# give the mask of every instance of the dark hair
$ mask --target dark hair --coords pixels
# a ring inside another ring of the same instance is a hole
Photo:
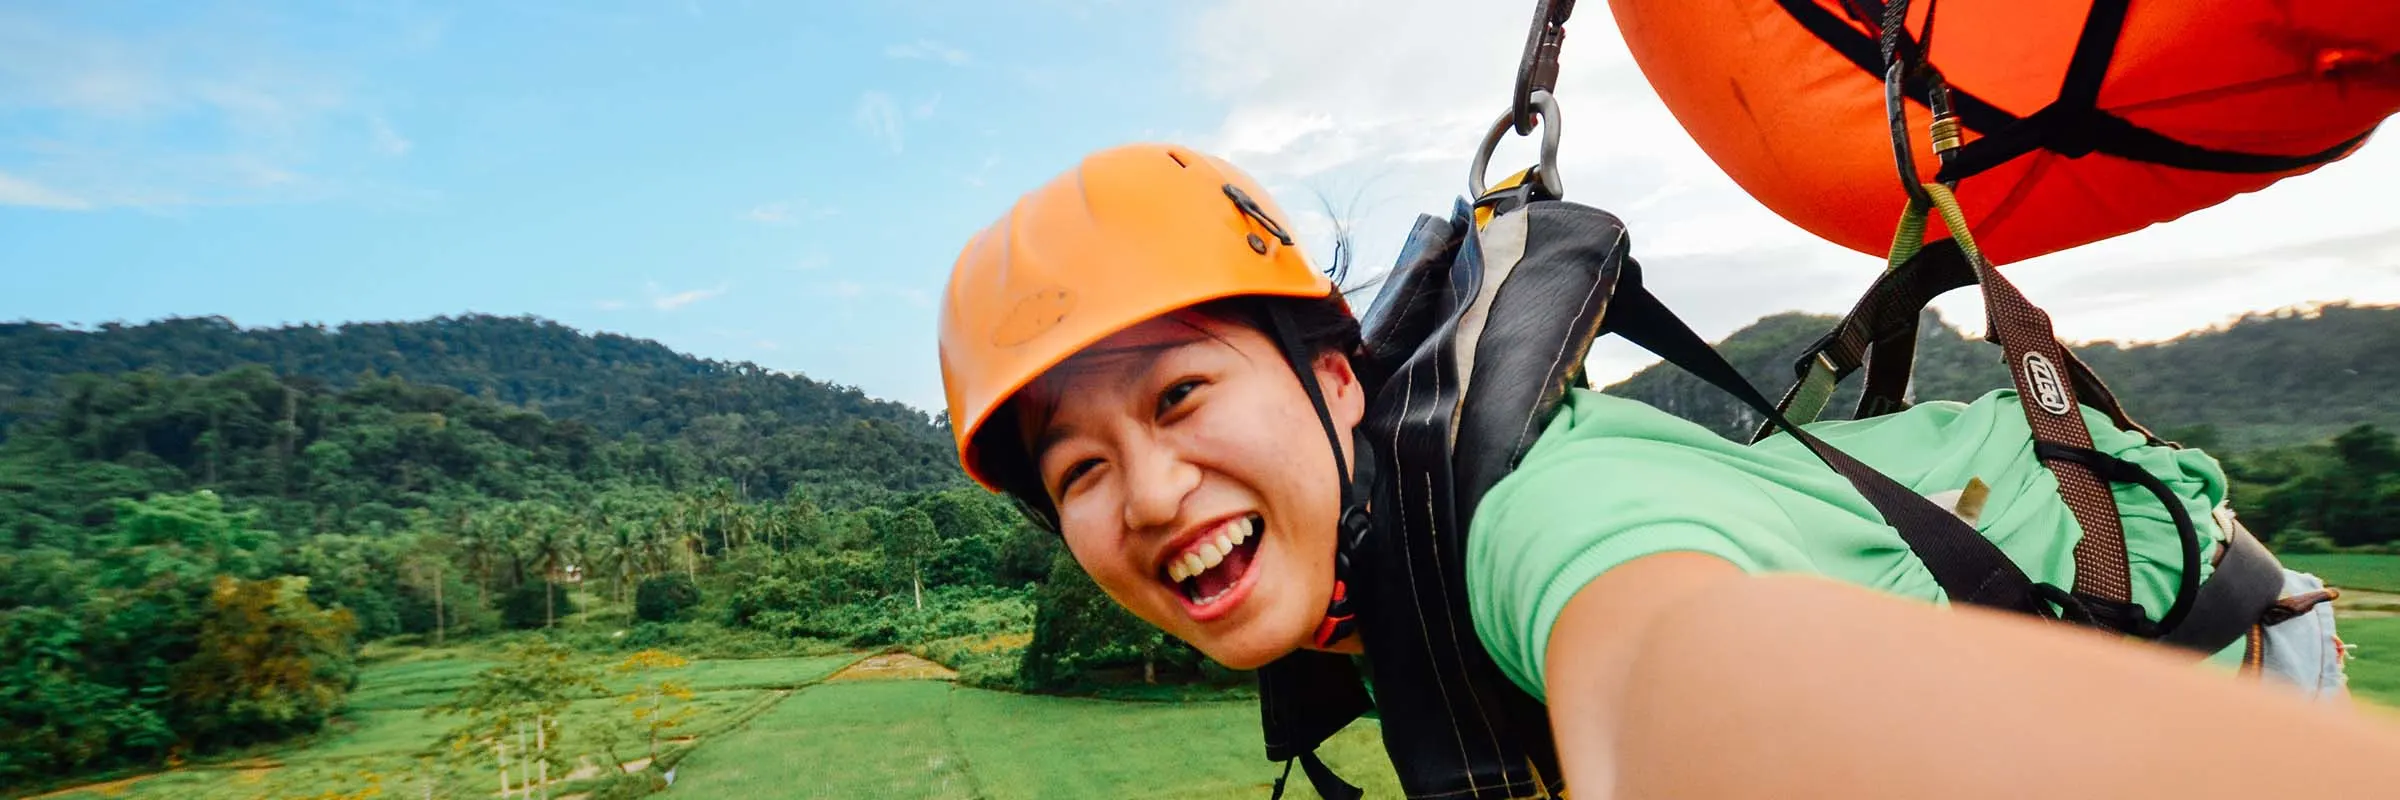
[[[1193,313],[1251,328],[1275,337],[1274,311],[1279,311],[1293,329],[1289,332],[1301,349],[1315,356],[1334,351],[1351,359],[1354,371],[1363,377],[1369,374],[1359,321],[1352,315],[1338,293],[1316,298],[1245,295],[1205,302],[1188,308]],[[1013,500],[1030,521],[1054,533],[1060,532],[1057,516],[1035,465],[1023,446],[1016,398],[998,405],[976,436],[976,449],[983,472]],[[1309,368],[1309,364],[1293,364],[1296,373]]]

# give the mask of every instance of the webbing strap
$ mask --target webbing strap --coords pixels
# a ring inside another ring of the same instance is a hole
[[[2050,617],[2027,575],[1994,544],[1967,523],[1889,477],[1825,443],[1784,417],[1726,360],[1641,286],[1637,264],[1628,258],[1606,320],[1606,328],[1736,397],[1782,429],[1846,480],[1880,513],[1922,562],[1953,603],[1969,603]]]
[[[2185,622],[2162,635],[2162,642],[2213,654],[2246,634],[2280,598],[2284,577],[2282,565],[2237,521],[2223,546],[2222,555],[2209,579],[2198,587]]]
[[[1981,137],[1969,143],[1942,167],[1936,180],[1956,183],[2038,149],[2072,155],[2095,152],[2140,163],[2203,172],[2258,174],[2286,172],[2331,162],[2356,149],[2374,132],[2374,126],[2314,153],[2292,154],[2223,150],[2192,144],[2130,122],[2117,114],[2083,105],[2054,102],[2034,114],[2019,116],[1964,89],[1950,88],[1960,122]],[[1890,60],[1881,54],[1879,37],[1861,31],[1815,0],[1774,0],[1792,20],[1867,74],[1881,78]],[[1861,21],[1873,20],[1878,34],[1895,32],[1880,25],[1885,6],[1872,0],[1843,4],[1843,8]],[[1908,97],[1924,98],[1931,76],[1911,73],[1905,81]],[[1904,28],[1896,31],[1898,50],[1905,52],[1917,45]]]
[[[1310,781],[1312,787],[1324,800],[1358,800],[1364,796],[1364,790],[1347,783],[1337,776],[1313,750],[1295,757]],[[1270,800],[1279,800],[1283,797],[1293,761],[1286,761],[1284,773],[1274,781]]]
[[[1964,214],[1951,190],[1937,182],[1924,185],[1982,289],[1991,339],[2001,346],[2035,441],[2087,450],[2094,444],[2080,410],[2075,383],[2069,376],[2070,355],[2058,340],[2048,315],[2028,300],[1980,254]],[[2109,486],[2086,464],[2050,456],[2042,459],[2057,478],[2058,490],[2083,531],[2075,547],[2075,593],[2118,603],[2131,602],[2130,572],[2121,521]],[[1917,247],[1895,247],[1894,260],[1914,257]],[[1911,205],[1906,216],[1922,218],[1928,210]]]

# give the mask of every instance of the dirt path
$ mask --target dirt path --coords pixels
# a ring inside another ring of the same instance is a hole
[[[45,800],[83,792],[91,792],[102,797],[112,797],[121,795],[127,791],[136,783],[165,773],[137,776],[111,781],[89,784],[61,789],[34,796],[26,800]]]
[[[107,781],[67,787],[28,797],[22,800],[48,800],[78,793],[89,792],[98,797],[118,797],[128,792],[136,783],[179,772],[192,771],[232,771],[240,777],[254,782],[282,766],[276,762],[259,759],[245,759],[238,761],[182,767]]]
[[[2333,602],[2340,617],[2352,619],[2400,616],[2400,594],[2354,589],[2340,589],[2340,596]]]
[[[827,682],[862,680],[953,680],[958,676],[956,672],[937,663],[906,653],[887,653],[869,657],[860,661],[828,678]]]

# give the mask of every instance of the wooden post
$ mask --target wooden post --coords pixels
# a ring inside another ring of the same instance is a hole
[[[546,718],[537,714],[536,723],[536,733],[537,751],[542,755],[536,759],[538,772],[537,784],[540,788],[541,796],[546,800],[550,795],[550,789],[548,784],[547,771]]]

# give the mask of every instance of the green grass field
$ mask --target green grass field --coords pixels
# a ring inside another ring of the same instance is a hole
[[[2289,568],[2317,575],[2330,585],[2344,589],[2355,589],[2400,594],[2400,556],[2351,554],[2290,554],[2277,556]]]
[[[1263,797],[1279,768],[1263,759],[1254,701],[1133,702],[1010,694],[927,680],[823,681],[865,654],[699,661],[676,673],[698,691],[688,731],[698,735],[665,797],[1014,799],[1151,797],[1204,800]],[[385,796],[419,797],[406,775],[429,767],[422,755],[456,720],[424,717],[424,708],[443,702],[496,657],[487,647],[398,648],[373,652],[349,711],[311,740],[265,759],[193,768],[56,795],[57,800],[180,798],[207,800],[357,797],[370,786]],[[2400,616],[2382,593],[2400,594],[2400,556],[2286,556],[2286,563],[2354,593],[2338,606],[2341,637],[2357,649],[2349,670],[2354,696],[2400,711]],[[1377,798],[1399,792],[1372,720],[1362,720],[1333,739],[1323,753],[1338,771]],[[578,702],[565,721],[571,730],[600,715],[622,713],[609,698]],[[1286,797],[1314,797],[1303,776],[1294,774]],[[620,747],[620,755],[640,755],[639,743]],[[489,776],[442,766],[451,775]],[[574,784],[553,795],[571,800]]]
[[[678,781],[668,794],[698,797],[1012,799],[1154,797],[1193,800],[1262,797],[1279,771],[1264,759],[1255,704],[1247,702],[1141,703],[1029,696],[958,687],[934,681],[828,683],[797,694],[733,734],[702,746],[679,766]],[[1398,788],[1371,722],[1362,721],[1336,737],[1325,753],[1330,764],[1374,797],[1396,796]],[[1286,797],[1313,797],[1297,771]]]

